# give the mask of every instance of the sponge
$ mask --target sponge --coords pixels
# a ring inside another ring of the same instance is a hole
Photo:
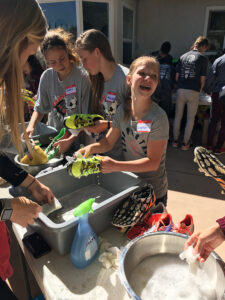
[[[26,155],[19,161],[22,163],[30,165],[39,165],[46,164],[48,161],[48,157],[44,151],[39,147],[41,146],[34,146],[32,154],[32,159],[30,159],[28,155]]]

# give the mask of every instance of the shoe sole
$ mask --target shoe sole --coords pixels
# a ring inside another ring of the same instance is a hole
[[[220,185],[222,189],[222,193],[225,193],[225,166],[212,154],[206,149],[203,147],[196,147],[194,150],[194,162],[198,164],[199,168],[199,171],[204,173],[206,177],[207,176],[212,177]]]

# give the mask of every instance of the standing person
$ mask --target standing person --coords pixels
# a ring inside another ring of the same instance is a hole
[[[91,101],[89,107],[89,113],[95,113],[103,115],[105,119],[96,122],[95,126],[89,127],[87,130],[94,135],[94,139],[87,139],[87,144],[96,140],[96,141],[103,137],[112,126],[112,120],[117,108],[122,102],[126,94],[126,76],[129,70],[125,67],[116,63],[112,53],[108,39],[101,31],[94,29],[90,29],[81,34],[76,41],[76,48],[82,62],[84,68],[88,71],[91,83],[91,92],[92,90]],[[122,147],[120,141],[118,141],[114,148],[107,154],[117,159],[120,159],[122,154]]]
[[[46,32],[47,26],[46,20],[40,7],[36,0],[0,0],[0,34],[1,38],[0,57],[0,124],[10,126],[12,139],[18,151],[21,149],[21,143],[18,123],[22,123],[22,126],[28,148],[31,149],[27,138],[24,120],[24,103],[21,90],[24,86],[24,82],[22,68],[29,56],[35,53]],[[40,205],[24,197],[18,197],[10,199],[1,199],[0,210],[0,292],[1,299],[13,300],[17,299],[11,291],[5,281],[8,278],[12,275],[12,268],[9,262],[10,253],[9,244],[9,239],[6,226],[4,220],[8,219],[23,226],[33,223],[41,209]],[[50,201],[54,196],[50,190],[36,179],[22,170],[18,168],[2,153],[0,156],[0,176],[7,180],[13,184],[26,187],[39,202],[46,201]]]
[[[39,61],[35,55],[30,55],[26,63],[24,64],[23,69],[25,84],[26,90],[30,91],[33,94],[29,97],[32,97],[34,101],[35,101],[38,88],[41,75],[42,74],[44,70]],[[31,115],[33,111],[33,104],[25,102],[24,109],[25,117],[25,121],[29,121]]]
[[[218,137],[214,151],[217,154],[225,153],[225,149],[222,148],[223,144],[225,141],[225,54],[215,60],[206,79],[204,90],[208,93],[212,93],[212,103],[210,121],[208,130],[208,134],[207,149],[212,150],[213,148],[213,142],[218,122],[221,122],[221,125]]]
[[[157,58],[160,64],[160,81],[154,95],[158,101],[159,105],[164,109],[167,114],[168,118],[171,117],[172,111],[172,91],[174,83],[175,73],[175,69],[172,63],[172,57],[169,53],[171,49],[171,45],[170,42],[166,41],[161,46],[159,52],[157,52],[156,58]]]
[[[174,122],[173,127],[173,138],[174,140],[172,146],[177,149],[178,145],[178,142],[180,134],[180,129],[181,121],[183,114],[185,104],[187,104],[187,119],[185,127],[183,143],[181,149],[184,150],[189,150],[190,146],[190,140],[194,124],[195,116],[197,112],[199,101],[200,92],[203,87],[205,83],[205,79],[207,74],[208,60],[203,54],[208,48],[208,38],[201,36],[196,39],[193,45],[193,49],[190,51],[182,55],[179,60],[176,67],[176,81],[178,85],[177,95],[176,100],[176,109]]]
[[[118,161],[106,156],[101,161],[101,169],[102,173],[106,173],[122,171],[134,172],[152,184],[156,195],[156,204],[162,201],[165,206],[167,203],[167,188],[168,186],[165,165],[167,142],[169,134],[169,126],[166,114],[151,98],[157,86],[159,78],[159,62],[153,57],[144,56],[138,58],[132,62],[129,73],[127,76],[127,83],[129,87],[125,103],[120,106],[117,111],[110,130],[105,137],[98,142],[87,146],[78,151],[86,156],[89,154],[100,153],[105,153],[111,149],[119,138],[121,138],[124,158],[124,161]]]
[[[31,138],[36,124],[43,118],[44,114],[49,113],[48,122],[47,124],[59,130],[64,127],[64,117],[77,113],[81,113],[86,111],[89,101],[89,97],[90,87],[87,72],[81,67],[79,58],[75,51],[72,41],[72,35],[61,28],[57,28],[49,31],[41,45],[41,51],[44,56],[46,63],[49,68],[42,74],[40,81],[37,98],[32,116],[27,128],[27,132]],[[67,141],[61,149],[62,152],[67,151],[69,147],[74,143],[75,137],[71,135]],[[61,148],[61,142],[57,143]]]

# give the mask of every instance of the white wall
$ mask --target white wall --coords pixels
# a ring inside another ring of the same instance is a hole
[[[206,10],[207,6],[225,6],[225,0],[138,0],[137,10],[136,31],[136,40],[135,57],[144,54],[148,54],[153,51],[158,49],[163,42],[167,40],[171,42],[172,46],[171,54],[175,57],[179,57],[182,54],[188,51],[196,38],[204,33],[204,27]]]

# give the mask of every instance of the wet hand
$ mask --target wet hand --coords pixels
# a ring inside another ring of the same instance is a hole
[[[108,121],[104,120],[99,120],[97,121],[96,121],[94,126],[86,127],[85,126],[85,130],[91,133],[100,133],[106,130],[107,130],[108,126]]]
[[[35,179],[34,183],[32,184],[31,185],[28,189],[31,193],[34,198],[40,203],[47,203],[45,202],[51,203],[52,199],[54,198],[54,194],[52,192],[50,188],[40,182],[39,180]]]
[[[101,164],[101,172],[104,173],[109,173],[117,171],[116,169],[117,163],[117,161],[107,156],[103,156],[105,157],[102,157]]]
[[[38,217],[39,214],[42,210],[41,206],[25,197],[17,197],[12,199],[11,198],[11,203],[13,210],[10,220],[13,222],[25,227],[29,224],[31,224],[30,225],[34,223],[34,219]]]

